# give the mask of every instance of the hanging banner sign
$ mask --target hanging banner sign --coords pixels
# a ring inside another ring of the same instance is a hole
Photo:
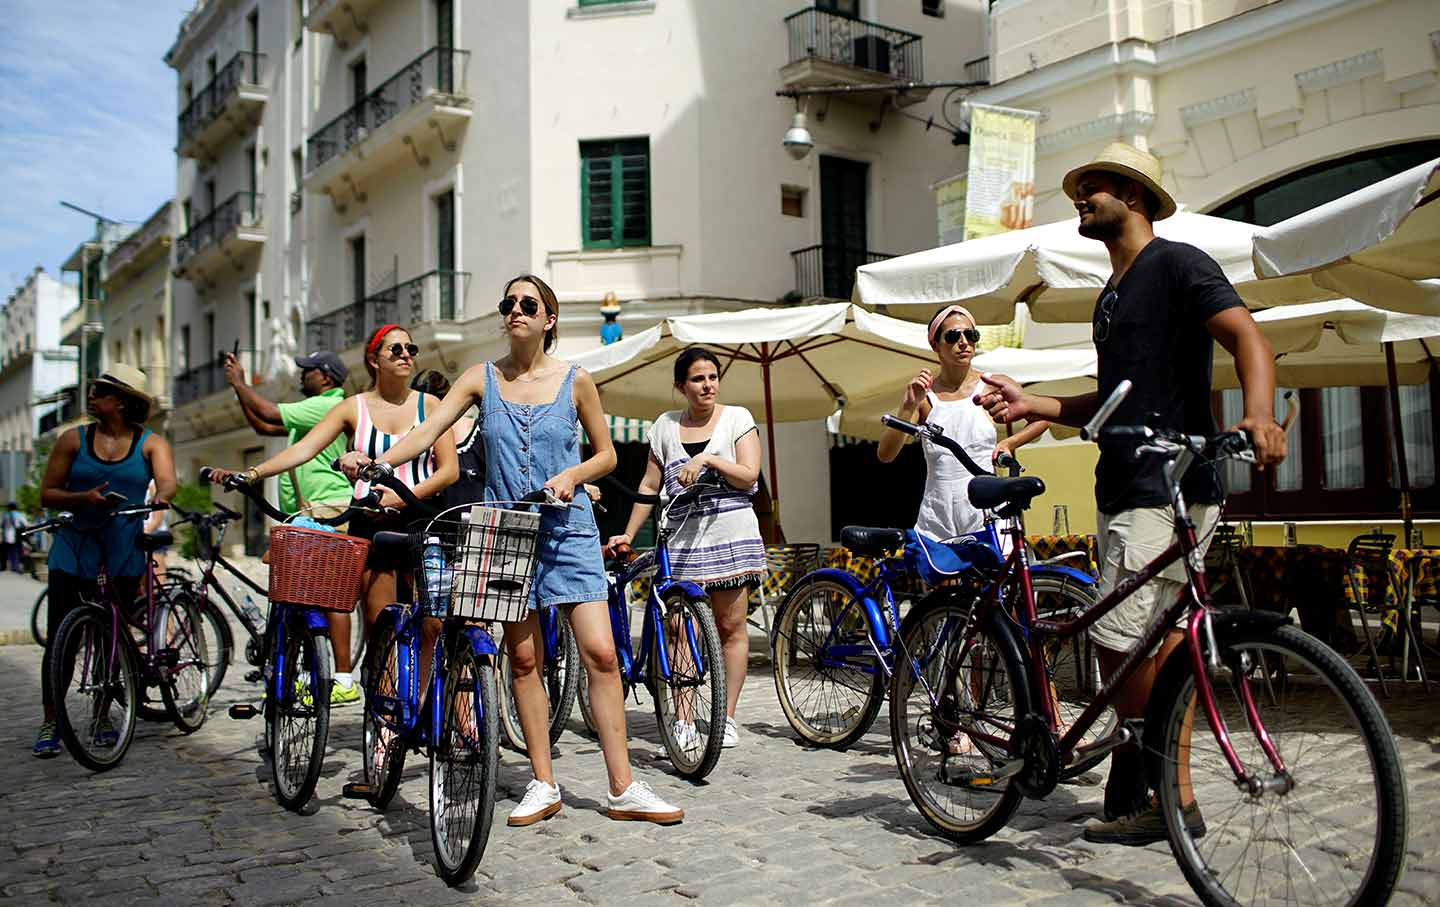
[[[958,175],[932,184],[931,189],[935,192],[936,202],[938,234],[938,244],[943,246],[962,241],[964,236],[968,174],[963,173]]]
[[[971,141],[963,239],[972,239],[1033,226],[1035,186],[1035,141],[1039,112],[971,104]]]

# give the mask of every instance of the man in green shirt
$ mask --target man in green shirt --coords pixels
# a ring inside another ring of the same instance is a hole
[[[349,372],[338,355],[329,351],[318,351],[294,360],[300,370],[302,401],[278,404],[264,397],[248,383],[242,367],[233,354],[224,353],[224,371],[227,382],[233,388],[247,420],[261,436],[286,436],[291,446],[304,436],[344,399],[343,384]],[[279,479],[280,509],[292,514],[306,507],[312,516],[333,516],[345,510],[352,496],[352,487],[343,474],[332,469],[329,465],[345,453],[347,443],[342,436],[311,460]],[[335,666],[332,706],[358,702],[359,688],[353,683],[350,646],[351,615],[343,612],[328,613]]]

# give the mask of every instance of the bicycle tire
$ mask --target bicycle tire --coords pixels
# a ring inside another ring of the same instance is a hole
[[[324,631],[312,631],[302,613],[290,615],[285,635],[284,672],[278,671],[279,699],[275,700],[273,689],[266,704],[271,743],[270,762],[276,800],[287,809],[300,812],[312,796],[322,768],[329,731],[331,679],[329,658],[322,653],[329,640]]]
[[[578,647],[567,616],[562,609],[557,615],[558,624],[557,657],[551,658],[547,652],[542,668],[542,679],[546,692],[549,709],[549,742],[553,746],[563,734],[576,700],[579,675],[584,670],[580,662]],[[502,742],[509,748],[522,753],[526,752],[524,732],[520,722],[513,694],[511,667],[507,649],[502,645],[495,670],[497,682],[497,703]]]
[[[494,667],[476,655],[465,635],[456,633],[450,643],[451,657],[447,659],[442,728],[437,743],[430,747],[430,823],[438,874],[451,888],[471,879],[486,849],[492,823],[498,767],[499,734]],[[467,714],[474,728],[467,727]]]
[[[705,778],[717,764],[721,753],[726,714],[726,686],[723,651],[708,599],[687,599],[682,589],[673,588],[665,596],[661,627],[655,629],[649,666],[656,719],[663,745],[676,772],[684,778],[694,781]],[[670,677],[667,681],[660,673],[660,653],[662,632],[669,657]],[[694,736],[683,741],[678,738],[676,724],[682,723],[688,711]],[[690,642],[691,638],[698,645],[700,664],[696,665]],[[670,639],[672,622],[676,623],[674,640]],[[678,634],[681,628],[687,629],[683,637]]]
[[[212,700],[223,685],[233,654],[233,634],[223,611],[207,595],[198,598],[201,616],[206,633],[206,642],[209,647],[208,690]]]
[[[578,672],[576,688],[576,703],[581,716],[586,735],[592,738],[598,738],[589,693],[589,687],[588,672],[582,668]]]
[[[1000,623],[1004,619],[997,610],[982,618],[984,623],[971,629],[972,604],[968,598],[932,594],[909,612],[902,623],[899,653],[890,688],[890,726],[896,763],[911,802],[930,825],[946,837],[965,844],[983,841],[1006,825],[1024,796],[1010,778],[988,783],[965,784],[967,777],[983,776],[1009,757],[1008,730],[1031,710],[1030,686],[1019,650]],[[976,740],[965,728],[1005,739],[1005,746]],[[970,677],[967,683],[954,684],[954,678]],[[953,768],[951,761],[965,760],[963,767]]]
[[[1405,781],[1394,736],[1381,708],[1353,668],[1322,642],[1291,625],[1238,624],[1216,628],[1222,669],[1211,673],[1216,702],[1238,757],[1267,781],[1274,773],[1236,698],[1242,678],[1251,689],[1265,729],[1293,779],[1293,789],[1254,794],[1237,786],[1233,772],[1220,754],[1203,708],[1194,709],[1188,761],[1198,803],[1222,823],[1193,836],[1183,820],[1178,752],[1195,685],[1186,644],[1176,649],[1157,679],[1151,714],[1146,716],[1146,747],[1158,776],[1159,797],[1173,853],[1185,877],[1202,902],[1213,907],[1275,903],[1368,905],[1388,903],[1403,869],[1408,810]],[[1228,844],[1239,850],[1237,871],[1224,871],[1211,864]],[[1289,813],[1309,806],[1321,813],[1301,821]],[[1281,681],[1270,666],[1277,657],[1290,667]],[[1344,883],[1353,862],[1363,865],[1352,887]],[[1272,893],[1281,889],[1295,899],[1271,901]],[[1249,813],[1250,828],[1231,829]],[[1262,883],[1260,871],[1272,867],[1272,878]],[[1329,832],[1320,830],[1327,819],[1334,824]],[[1302,769],[1296,761],[1311,756]],[[1371,834],[1359,833],[1368,822]],[[1318,740],[1301,740],[1309,732]],[[1277,845],[1267,856],[1267,843]]]
[[[775,617],[772,651],[772,672],[780,704],[789,724],[806,744],[842,751],[861,737],[873,724],[885,700],[885,671],[876,658],[869,673],[849,668],[817,667],[818,650],[836,619],[840,619],[844,638],[854,643],[868,641],[868,629],[862,609],[852,598],[849,587],[833,579],[806,577],[799,581],[787,595]],[[801,661],[810,662],[806,670],[815,675],[819,690],[810,694],[800,691],[806,679]],[[825,627],[802,632],[796,624],[813,622],[818,604]]]
[[[106,771],[120,764],[127,753],[135,731],[139,693],[138,671],[133,646],[123,637],[114,648],[118,658],[113,666],[104,664],[112,643],[112,618],[108,611],[94,606],[82,605],[68,614],[57,629],[52,645],[57,649],[50,660],[49,682],[55,709],[57,730],[67,750],[78,763],[94,772]],[[70,683],[75,677],[77,658],[81,663],[81,687],[77,705],[89,705],[72,717],[68,694]],[[108,720],[116,736],[114,742],[102,747],[99,737],[103,720]]]
[[[158,683],[164,705],[171,721],[179,731],[188,735],[200,729],[206,721],[210,697],[209,678],[209,648],[200,609],[191,597],[178,596],[161,606],[156,615],[156,641],[166,643],[160,650],[171,649],[176,650],[176,665],[160,668]]]
[[[31,633],[35,643],[44,648],[47,644],[48,622],[48,584],[40,593],[31,611],[30,623]]]
[[[1054,693],[1060,727],[1057,736],[1063,736],[1064,732],[1093,700],[1101,685],[1098,662],[1088,633],[1082,632],[1068,638],[1045,637],[1046,673]],[[1100,600],[1094,587],[1052,576],[1032,575],[1032,584],[1039,618],[1069,621],[1091,607]],[[1081,739],[1080,744],[1094,743],[1114,733],[1120,721],[1112,707],[1102,714]],[[1059,778],[1064,779],[1076,777],[1104,761],[1107,753],[1072,762],[1060,771]],[[1035,700],[1042,691],[1033,690],[1031,699]]]
[[[365,647],[367,655],[362,670],[365,707],[362,731],[363,778],[370,792],[367,798],[372,807],[383,812],[391,802],[398,788],[403,772],[407,749],[400,737],[398,717],[402,694],[398,688],[398,643],[392,619],[382,617],[373,628]]]

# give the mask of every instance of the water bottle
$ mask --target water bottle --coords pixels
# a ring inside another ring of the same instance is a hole
[[[422,571],[424,586],[425,606],[433,613],[443,612],[448,607],[452,578],[446,564],[444,554],[438,537],[432,536],[425,539],[422,555]]]
[[[248,625],[257,627],[262,626],[264,622],[263,617],[258,607],[254,604],[253,597],[247,593],[241,606],[241,611]]]

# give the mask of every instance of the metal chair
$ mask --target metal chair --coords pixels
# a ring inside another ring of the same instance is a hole
[[[1234,526],[1227,524],[1217,526],[1206,556],[1205,565],[1207,576],[1214,579],[1210,589],[1212,598],[1217,601],[1224,599],[1228,604],[1232,597],[1238,600],[1239,606],[1249,609],[1253,607],[1251,595],[1240,564],[1240,552],[1246,547],[1243,534]]]
[[[1389,560],[1396,538],[1393,534],[1379,533],[1366,533],[1353,539],[1347,549],[1346,582],[1350,592],[1349,600],[1354,610],[1359,613],[1365,642],[1383,695],[1388,696],[1389,692],[1375,639],[1371,632],[1368,617],[1368,613],[1382,613],[1385,609],[1385,591],[1387,587],[1402,595],[1398,579],[1391,570]],[[1416,646],[1408,624],[1407,618],[1403,613],[1396,631],[1402,647]],[[1417,647],[1416,653],[1418,676],[1428,689],[1428,678]],[[1366,590],[1362,593],[1361,576],[1369,578]],[[1409,678],[1407,668],[1401,680]]]
[[[796,581],[821,566],[823,554],[820,544],[815,543],[796,543],[792,544],[766,546],[766,576],[758,589],[751,595],[749,611],[751,615],[758,613],[761,620],[749,619],[752,625],[768,633],[772,624],[775,607],[785,596]]]

